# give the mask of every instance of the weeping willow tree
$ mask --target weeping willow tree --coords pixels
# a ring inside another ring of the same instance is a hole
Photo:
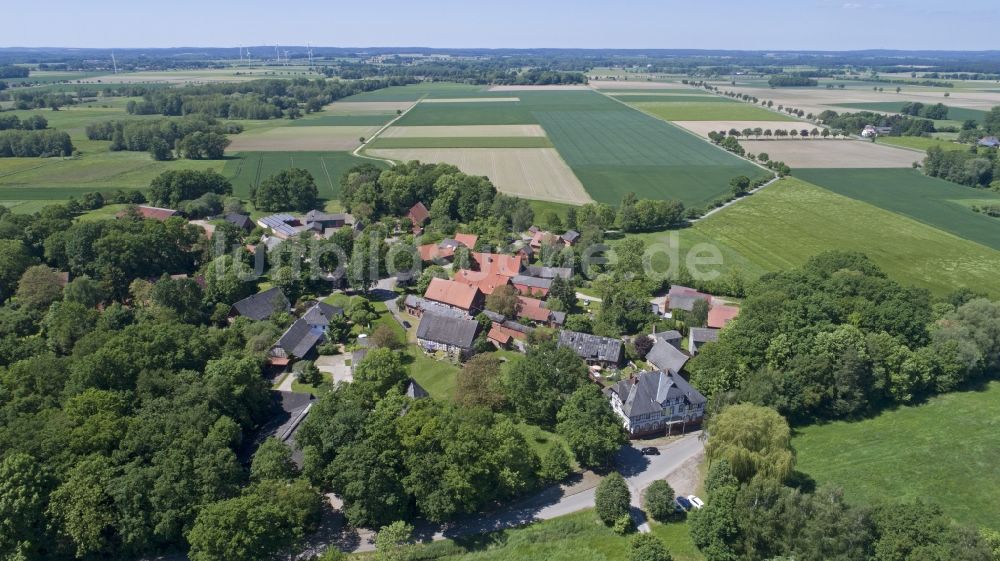
[[[790,444],[791,432],[787,422],[776,410],[751,404],[741,404],[728,407],[714,417],[708,425],[709,438],[706,448],[710,461],[726,460],[730,465],[734,476],[742,482],[746,482],[757,476],[781,482],[793,472],[795,460]]]

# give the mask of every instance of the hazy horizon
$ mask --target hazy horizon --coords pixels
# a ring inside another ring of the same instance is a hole
[[[304,0],[294,8],[255,0],[244,2],[209,3],[180,0],[150,16],[142,6],[115,0],[86,4],[57,0],[51,3],[18,5],[16,20],[41,22],[5,30],[4,47],[43,48],[234,48],[240,45],[343,45],[347,48],[484,48],[804,50],[839,51],[880,49],[976,51],[996,50],[995,29],[1000,21],[1000,12],[990,0],[971,0],[946,6],[930,0],[805,0],[770,0],[753,4],[731,0],[693,5],[675,0],[634,0],[629,7],[553,0],[546,3],[512,0],[492,5],[473,5],[455,0],[432,0],[419,3],[385,0],[377,6]]]

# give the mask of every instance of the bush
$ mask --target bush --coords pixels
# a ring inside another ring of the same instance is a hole
[[[662,522],[671,519],[675,511],[674,504],[675,493],[671,486],[664,480],[656,480],[646,489],[644,499],[644,507],[647,513],[655,520]]]
[[[635,530],[634,522],[629,514],[626,513],[616,518],[612,527],[613,530],[616,534],[623,535],[630,533]]]
[[[595,510],[600,520],[607,526],[613,526],[623,515],[628,516],[630,507],[631,495],[624,478],[618,472],[613,472],[600,482],[595,493]]]
[[[546,482],[557,482],[566,478],[571,471],[570,457],[562,445],[555,445],[547,451],[541,460],[541,464],[539,472],[539,477]]]
[[[672,557],[661,539],[652,534],[636,534],[630,541],[628,547],[628,553],[627,557],[628,561],[672,561]]]

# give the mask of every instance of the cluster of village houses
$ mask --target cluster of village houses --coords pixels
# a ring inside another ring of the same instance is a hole
[[[531,264],[543,245],[560,244],[572,247],[580,236],[574,230],[558,235],[532,227],[510,253],[476,252],[477,235],[460,233],[439,242],[416,247],[423,262],[450,263],[459,248],[467,248],[470,259],[467,268],[452,268],[451,278],[433,278],[423,295],[409,294],[403,299],[401,310],[419,321],[416,332],[417,344],[426,352],[461,362],[474,355],[475,342],[484,329],[477,317],[483,313],[490,321],[486,337],[497,348],[525,352],[531,332],[539,326],[558,330],[557,345],[571,349],[589,365],[594,382],[605,382],[626,365],[625,340],[565,330],[566,313],[549,309],[546,299],[555,278],[571,279],[572,269]],[[644,360],[652,367],[610,385],[602,384],[605,393],[629,434],[634,437],[663,432],[680,432],[699,426],[704,414],[706,398],[690,385],[683,374],[686,362],[704,345],[716,341],[722,328],[738,315],[739,309],[712,296],[687,287],[673,286],[667,295],[651,302],[652,312],[667,319],[679,310],[692,312],[699,300],[708,303],[708,327],[691,327],[686,338],[677,330],[650,333],[654,343]],[[285,370],[297,359],[313,358],[326,336],[326,329],[333,317],[344,314],[344,310],[318,301],[306,310],[276,341],[268,353],[271,366]],[[300,217],[281,213],[261,218],[255,223],[267,232],[261,241],[271,250],[285,240],[309,231],[318,237],[328,237],[339,228],[355,224],[350,215],[312,211]],[[262,321],[277,312],[292,312],[291,304],[279,288],[271,288],[233,304],[232,315]],[[486,298],[503,285],[515,288],[519,302],[516,317],[506,317],[485,308]],[[420,202],[407,213],[417,234],[430,215]],[[224,220],[249,231],[255,224],[245,215],[227,215]],[[166,210],[140,206],[141,215],[165,220]],[[417,398],[428,394],[413,382],[407,392]],[[359,363],[366,351],[360,349],[353,358]]]

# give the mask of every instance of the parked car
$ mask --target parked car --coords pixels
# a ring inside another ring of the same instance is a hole
[[[645,447],[641,449],[641,454],[644,455],[660,455],[660,451],[657,448],[653,447]]]
[[[403,322],[402,320],[402,326],[406,329],[410,329],[412,326],[408,321],[404,320]]]
[[[694,495],[689,495],[687,498],[694,508],[700,509],[704,507],[704,502],[698,497]]]
[[[675,504],[681,508],[685,511],[689,511],[693,506],[691,502],[687,498],[683,496],[679,496],[674,499]]]

